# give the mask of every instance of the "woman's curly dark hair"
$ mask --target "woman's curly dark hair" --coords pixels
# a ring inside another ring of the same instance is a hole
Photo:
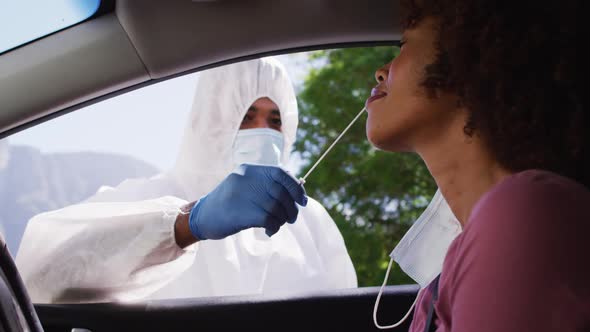
[[[470,112],[464,131],[469,135],[479,135],[502,166],[514,172],[533,168],[549,170],[574,179],[590,188],[589,137],[588,129],[589,115],[585,114],[590,96],[584,96],[582,78],[586,73],[584,64],[588,59],[582,57],[582,47],[588,40],[582,28],[583,0],[544,1],[496,0],[402,0],[404,28],[410,29],[427,17],[435,18],[438,36],[435,46],[437,55],[433,63],[425,68],[424,87],[436,96],[436,91],[445,90],[457,94],[461,104]]]

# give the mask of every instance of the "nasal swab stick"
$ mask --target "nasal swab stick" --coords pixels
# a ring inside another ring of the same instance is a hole
[[[307,178],[314,170],[318,165],[331,150],[338,142],[343,136],[358,119],[362,114],[362,113],[366,111],[366,107],[364,107],[349,124],[328,148],[320,157],[314,164],[306,174],[301,178],[299,180],[301,184],[304,184]]]

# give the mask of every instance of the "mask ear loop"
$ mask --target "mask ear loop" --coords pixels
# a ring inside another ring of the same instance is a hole
[[[377,313],[379,304],[382,294],[383,290],[387,283],[391,267],[393,262],[393,258],[391,258],[387,269],[384,281],[381,287],[379,292],[374,306],[373,317],[374,323],[377,328],[382,329],[389,329],[394,328],[399,326],[406,321],[416,304],[422,290],[422,289],[419,290],[413,303],[410,308],[406,314],[401,320],[394,324],[387,326],[382,326],[378,324],[377,317]]]

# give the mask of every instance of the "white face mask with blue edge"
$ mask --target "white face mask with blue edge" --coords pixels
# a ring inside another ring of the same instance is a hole
[[[396,261],[403,271],[420,285],[420,291],[427,287],[441,272],[444,260],[450,245],[453,241],[462,231],[461,225],[453,213],[439,190],[438,189],[433,198],[425,210],[400,241],[391,253],[391,257],[384,281],[377,298],[374,309],[374,324],[381,329],[393,328],[402,324],[409,316],[416,303],[414,302],[406,315],[398,323],[388,326],[380,326],[377,321],[377,310],[383,289],[387,282],[392,262]]]
[[[244,129],[238,131],[233,147],[233,160],[234,168],[242,164],[252,164],[270,166],[280,166],[281,158],[284,142],[284,138],[282,133],[276,130],[267,128],[257,128],[253,129]]]

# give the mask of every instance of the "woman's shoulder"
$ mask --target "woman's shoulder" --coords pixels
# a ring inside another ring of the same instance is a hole
[[[590,191],[580,183],[552,172],[541,170],[528,170],[509,176],[483,196],[473,209],[472,216],[477,216],[483,212],[489,213],[493,210],[500,210],[508,214],[523,213],[529,214],[535,211],[545,211],[557,209],[566,209],[572,211],[584,211],[585,204],[590,204]]]
[[[520,232],[526,233],[533,229],[544,229],[548,231],[565,232],[572,229],[588,228],[590,224],[590,192],[587,188],[573,180],[548,171],[538,170],[527,170],[510,176],[494,187],[480,199],[473,209],[467,227],[479,229],[485,232],[508,229],[512,232]]]
[[[498,275],[505,273],[507,280],[513,280],[514,276],[538,278],[542,270],[546,278],[558,278],[547,274],[547,269],[552,269],[568,276],[559,278],[572,278],[577,274],[588,277],[590,270],[584,266],[582,271],[576,269],[576,262],[588,260],[587,235],[590,229],[590,192],[583,186],[572,180],[547,171],[531,170],[515,174],[507,178],[483,196],[474,208],[467,224],[462,233],[451,246],[445,262],[447,271],[459,271],[456,275],[461,275],[466,270],[473,270],[476,275],[491,282],[486,275],[498,282]]]
[[[505,187],[516,186],[540,186],[544,187],[551,186],[557,186],[567,188],[570,190],[582,190],[587,191],[586,187],[572,179],[549,171],[537,169],[531,169],[516,173],[509,177],[503,182],[499,184],[498,189]]]
[[[521,193],[529,191],[539,191],[549,193],[554,193],[556,189],[558,191],[576,192],[588,194],[588,189],[574,180],[558,174],[548,171],[536,169],[532,169],[513,174],[508,177],[489,192],[492,194],[499,192],[505,194],[509,194],[510,192]]]

